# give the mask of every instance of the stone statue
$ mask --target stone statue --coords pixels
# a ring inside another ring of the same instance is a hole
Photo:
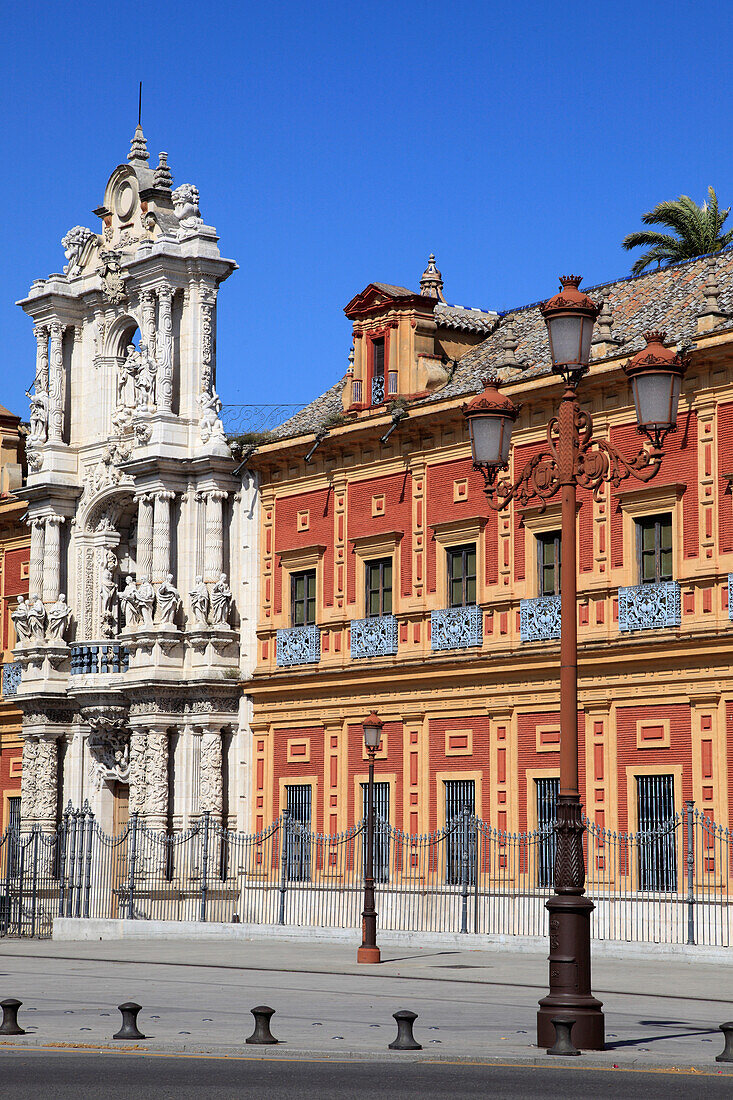
[[[41,389],[31,394],[29,390],[25,392],[30,401],[30,423],[29,444],[40,444],[46,442],[47,436],[48,412],[48,395]]]
[[[23,644],[31,639],[31,629],[29,621],[28,608],[25,598],[21,595],[18,599],[18,607],[12,612],[10,617],[15,626],[17,639],[19,644]]]
[[[194,615],[196,623],[201,626],[208,626],[209,596],[208,590],[203,581],[202,575],[195,578],[195,588],[190,592],[191,604],[191,609]]]
[[[145,344],[140,342],[139,351],[132,344],[128,346],[125,367],[126,374],[134,379],[135,391],[135,404],[138,410],[147,410],[155,406],[155,383],[157,368],[155,361],[148,352]]]
[[[63,269],[64,274],[70,277],[74,277],[80,273],[82,265],[82,257],[89,242],[93,239],[96,244],[99,238],[89,228],[82,226],[75,226],[66,233],[61,242],[67,262]]]
[[[45,636],[45,631],[46,611],[42,600],[38,594],[30,596],[27,614],[30,631],[33,641],[40,642],[44,640]]]
[[[115,581],[113,570],[117,563],[114,555],[110,550],[101,571],[100,582],[100,612],[103,637],[114,637],[116,625],[116,620],[118,587]]]
[[[138,591],[132,576],[127,576],[125,587],[120,594],[120,602],[123,608],[126,628],[131,628],[136,626],[140,623],[141,611],[138,595]]]
[[[222,403],[213,386],[211,392],[203,391],[199,396],[198,400],[200,407],[199,429],[201,441],[206,444],[213,436],[225,440],[225,434],[223,424],[219,416],[222,407]]]
[[[60,593],[56,602],[52,604],[48,611],[47,636],[49,641],[58,641],[63,642],[63,636],[71,614],[71,610],[68,604],[64,593]]]
[[[143,626],[149,629],[153,627],[153,618],[155,603],[155,591],[150,580],[149,576],[144,576],[137,590],[138,605],[142,616]]]
[[[227,578],[226,574],[222,573],[219,580],[215,583],[212,589],[211,601],[212,613],[212,622],[215,624],[226,624],[228,621],[232,598],[232,592],[227,582]]]
[[[180,593],[173,584],[173,575],[168,573],[164,582],[160,584],[157,590],[157,606],[159,614],[159,622],[172,624],[181,602]]]
[[[182,229],[194,229],[203,223],[199,208],[199,191],[195,186],[188,184],[182,184],[172,192],[172,198],[175,215],[179,222]]]

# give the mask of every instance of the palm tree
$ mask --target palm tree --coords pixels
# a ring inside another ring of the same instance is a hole
[[[667,264],[718,251],[728,246],[733,240],[733,231],[720,232],[730,212],[730,208],[720,211],[715,190],[711,185],[708,189],[709,198],[699,207],[689,196],[681,195],[678,199],[660,202],[654,209],[641,215],[644,225],[663,226],[673,230],[676,235],[649,230],[634,232],[624,238],[622,245],[627,250],[642,246],[649,246],[649,250],[635,261],[631,270],[633,275],[638,275],[656,261],[658,267],[663,263]]]

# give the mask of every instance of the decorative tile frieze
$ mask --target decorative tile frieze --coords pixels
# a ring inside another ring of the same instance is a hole
[[[681,604],[680,587],[677,581],[671,581],[618,588],[618,606],[619,632],[627,632],[652,629],[662,629],[681,625]]]
[[[447,650],[480,647],[483,641],[483,614],[480,607],[473,605],[431,611],[431,650]]]
[[[320,629],[316,626],[304,626],[281,629],[277,630],[277,643],[276,662],[278,667],[283,667],[311,663],[317,663],[320,659]]]
[[[534,598],[520,600],[520,630],[522,642],[558,639],[560,637],[561,629],[561,598],[557,596],[543,596]]]
[[[376,656],[395,655],[398,650],[398,624],[394,615],[385,615],[351,621],[351,657],[357,659]]]

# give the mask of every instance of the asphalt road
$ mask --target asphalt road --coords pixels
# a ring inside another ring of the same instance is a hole
[[[731,1097],[731,1080],[711,1070],[710,1075],[597,1069],[578,1067],[398,1063],[399,1054],[388,1062],[267,1061],[258,1059],[126,1054],[25,1052],[6,1049],[2,1052],[2,1094],[17,1100],[175,1100],[256,1100],[295,1100],[303,1096],[318,1100],[361,1100],[399,1096],[399,1100],[432,1100],[436,1098],[510,1098],[559,1097],[563,1100],[642,1097],[647,1100]]]

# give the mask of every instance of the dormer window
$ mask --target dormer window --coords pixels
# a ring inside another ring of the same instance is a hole
[[[371,392],[371,405],[377,405],[383,403],[385,398],[385,337],[379,337],[371,341],[372,357]]]

